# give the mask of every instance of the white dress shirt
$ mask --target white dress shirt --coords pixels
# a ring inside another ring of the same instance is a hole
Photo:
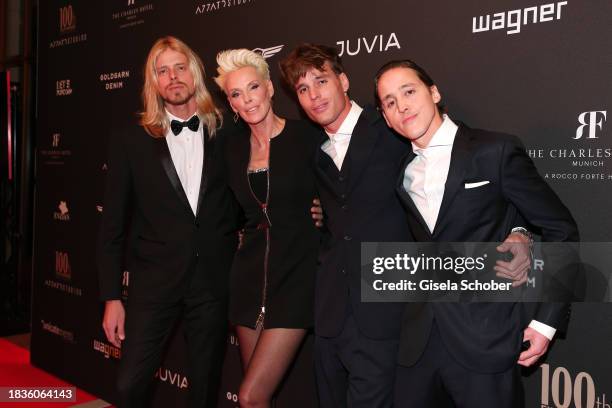
[[[453,143],[458,127],[448,116],[444,115],[443,123],[433,136],[427,148],[421,148],[412,142],[413,151],[417,155],[405,169],[403,186],[410,196],[429,227],[430,232],[433,232],[438,216],[444,193],[445,185],[449,169]]]
[[[179,134],[175,136],[169,128],[165,137],[170,152],[171,158],[182,186],[186,194],[194,215],[196,214],[200,188],[203,164],[204,151],[202,130],[203,126],[201,121],[198,130],[194,132],[185,126]],[[169,121],[176,120],[183,122],[183,120],[166,111]]]
[[[336,133],[332,133],[326,132],[330,139],[326,141],[321,145],[321,149],[332,158],[338,169],[341,170],[343,162],[347,152],[353,131],[363,110],[356,102],[351,101],[351,108],[347,116],[342,123]]]
[[[452,148],[458,127],[447,115],[443,115],[443,121],[440,127],[433,136],[428,146],[422,149],[412,142],[412,147],[416,156],[406,168],[404,175],[403,186],[411,198],[432,233],[436,224],[444,193],[445,184],[448,176],[452,152]],[[528,326],[545,336],[550,340],[555,336],[556,329],[533,319]]]

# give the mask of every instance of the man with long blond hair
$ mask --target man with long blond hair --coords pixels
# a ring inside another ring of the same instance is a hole
[[[225,138],[220,130],[221,116],[204,84],[204,72],[201,60],[186,44],[174,37],[163,37],[156,41],[149,53],[144,70],[143,105],[140,126],[113,133],[109,151],[109,164],[103,217],[100,230],[98,257],[101,300],[105,301],[103,327],[108,340],[122,350],[117,383],[121,407],[147,406],[147,389],[162,360],[163,349],[176,320],[182,315],[186,342],[190,407],[214,407],[224,352],[227,327],[227,297],[228,273],[237,243],[237,206],[228,188],[223,154]],[[130,271],[129,299],[126,311],[121,300],[121,277],[126,266]]]

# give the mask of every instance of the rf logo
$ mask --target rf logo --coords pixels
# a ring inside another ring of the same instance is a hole
[[[65,279],[70,280],[71,276],[71,271],[69,259],[68,254],[64,252],[59,251],[55,251],[55,272],[57,276]]]
[[[603,123],[607,118],[607,111],[591,111],[587,112],[583,112],[578,116],[578,120],[581,125],[577,128],[575,140],[581,139],[584,134],[586,127],[588,134],[587,139],[594,139],[598,138],[597,133],[596,135],[597,129],[602,130]]]
[[[57,147],[59,146],[60,140],[60,134],[58,133],[54,133],[56,134],[52,134],[52,147],[56,148]]]
[[[59,26],[61,32],[71,31],[76,28],[76,18],[74,14],[72,6],[68,5],[59,9]]]

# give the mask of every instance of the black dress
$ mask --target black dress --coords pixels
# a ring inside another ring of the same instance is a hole
[[[231,272],[230,291],[230,323],[254,328],[261,322],[264,328],[308,328],[313,326],[314,279],[316,271],[319,234],[312,220],[310,210],[313,198],[317,197],[313,163],[314,150],[317,146],[318,133],[301,121],[286,120],[284,130],[270,142],[269,168],[252,173],[247,172],[250,155],[250,135],[248,131],[235,135],[228,145],[229,184],[244,212],[245,220],[243,243],[235,256]]]

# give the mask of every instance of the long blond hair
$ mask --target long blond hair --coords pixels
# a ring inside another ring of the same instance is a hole
[[[142,92],[143,106],[143,111],[140,115],[140,125],[152,136],[157,138],[165,136],[169,127],[169,121],[166,114],[163,100],[157,90],[157,80],[156,61],[158,56],[167,49],[182,53],[189,60],[189,68],[194,79],[195,97],[198,115],[207,129],[209,137],[213,137],[222,123],[222,116],[220,111],[215,105],[209,92],[204,84],[204,69],[201,59],[183,42],[176,37],[166,36],[157,40],[149,52],[144,69],[144,84]]]

